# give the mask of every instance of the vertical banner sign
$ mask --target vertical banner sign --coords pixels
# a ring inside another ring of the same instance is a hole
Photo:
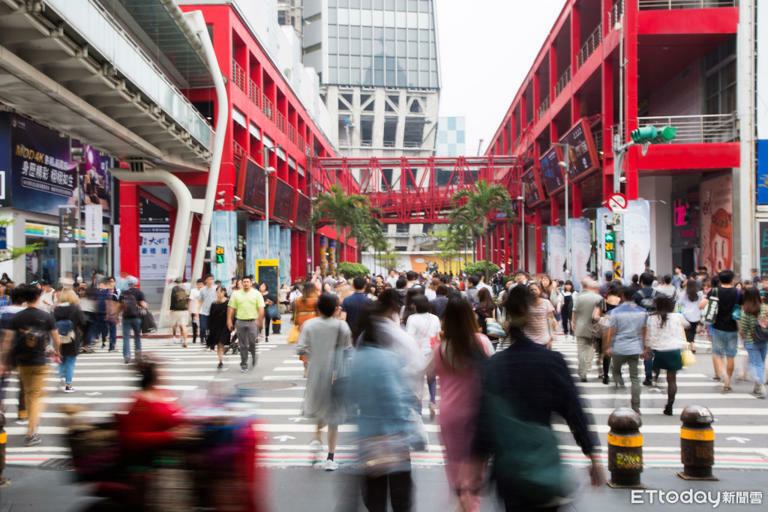
[[[591,254],[591,226],[590,219],[578,218],[576,219],[569,219],[569,233],[571,257],[571,279],[576,289],[580,289],[582,280],[587,277],[588,266]]]
[[[626,212],[622,216],[622,233],[624,242],[623,255],[618,261],[623,261],[625,280],[629,280],[635,274],[639,275],[646,270],[646,262],[650,253],[651,244],[650,229],[650,206],[647,200],[639,200],[635,201],[629,201]]]
[[[98,204],[90,204],[85,206],[85,243],[88,245],[102,245],[102,206]]]
[[[602,282],[607,272],[613,272],[614,268],[614,262],[605,257],[605,236],[607,229],[608,220],[613,219],[613,214],[608,208],[598,208],[596,213],[597,247],[598,277]],[[618,254],[617,246],[614,254]],[[618,239],[615,239],[615,246],[618,242]]]
[[[713,274],[725,269],[731,269],[733,264],[732,186],[731,176],[727,175],[702,182],[700,186],[701,216],[701,260],[700,264],[706,266],[710,273]]]
[[[561,226],[547,226],[547,252],[548,272],[552,278],[561,280],[565,278],[564,266],[565,262],[565,236],[566,238],[565,228]]]
[[[760,275],[764,275],[768,274],[768,222],[760,222],[759,225],[759,240],[760,262]]]
[[[757,139],[757,205],[768,205],[768,104],[762,99],[756,103]],[[768,37],[764,28],[768,26],[768,10],[762,1],[757,9],[757,28],[762,26],[763,30],[756,30],[757,40],[757,50],[755,54],[757,58],[757,91],[761,91],[761,98],[768,87]]]
[[[73,248],[77,246],[75,234],[77,219],[77,214],[76,207],[72,205],[59,206],[59,242],[58,244],[60,248]]]
[[[7,250],[7,230],[6,226],[0,226],[0,250],[4,251]]]

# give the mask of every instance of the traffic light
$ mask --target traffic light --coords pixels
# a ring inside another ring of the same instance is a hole
[[[216,246],[215,251],[216,259],[216,263],[224,263],[224,247],[222,246]]]
[[[605,251],[605,258],[608,260],[615,260],[615,233],[612,229],[612,226],[608,226],[608,230],[605,234],[605,241],[604,245]]]
[[[630,135],[632,140],[636,144],[655,144],[671,142],[676,136],[677,128],[672,126],[664,126],[658,130],[655,126],[649,125],[648,126],[644,126],[632,131]]]

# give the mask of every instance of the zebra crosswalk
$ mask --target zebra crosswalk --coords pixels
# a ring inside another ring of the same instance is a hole
[[[216,356],[193,345],[186,349],[165,339],[145,341],[146,351],[164,361],[164,386],[183,397],[208,387],[232,391],[237,387],[247,389],[240,397],[242,410],[260,417],[263,436],[260,463],[277,467],[311,466],[322,454],[311,451],[309,444],[315,433],[315,425],[301,415],[306,382],[303,378],[303,365],[296,357],[293,346],[273,343],[258,345],[259,364],[255,373],[242,375],[239,371],[239,356],[225,356],[225,371],[216,371]],[[658,387],[643,388],[641,408],[643,416],[644,456],[646,467],[680,467],[680,413],[685,406],[694,404],[708,407],[714,416],[716,468],[768,469],[768,401],[756,399],[749,394],[751,383],[735,382],[733,393],[721,394],[719,385],[711,379],[711,364],[705,354],[701,354],[696,365],[685,369],[678,376],[678,393],[673,416],[663,416],[662,411],[667,399],[663,374]],[[39,431],[44,440],[42,445],[29,448],[23,446],[25,426],[15,424],[17,380],[9,379],[5,401],[8,439],[7,463],[34,465],[69,456],[63,423],[65,416],[57,407],[66,404],[86,406],[87,410],[84,414],[95,421],[107,420],[114,412],[125,409],[131,401],[130,393],[137,389],[135,374],[123,363],[120,353],[97,352],[79,357],[75,372],[75,393],[65,394],[60,391],[53,376],[47,382],[46,411],[43,415]],[[583,405],[594,418],[592,428],[600,438],[603,454],[607,452],[605,441],[608,430],[607,418],[615,408],[629,406],[629,390],[602,384],[594,367],[586,383],[577,383]],[[436,466],[444,463],[437,421],[430,421],[425,403],[424,423],[429,442],[424,451],[413,454],[413,464],[419,466]],[[580,465],[588,463],[574,441],[566,424],[559,418],[553,418],[553,427],[559,439],[562,458],[567,464]],[[335,460],[344,463],[355,460],[355,428],[351,425],[341,425]],[[563,354],[575,375],[577,356],[576,344],[560,337],[553,348]]]

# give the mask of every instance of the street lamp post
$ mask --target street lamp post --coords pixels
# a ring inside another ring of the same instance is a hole
[[[269,221],[269,174],[277,170],[269,166],[269,151],[277,151],[281,146],[277,146],[269,147],[265,145],[260,151],[263,153],[264,157],[265,183],[265,210],[264,208],[265,216],[265,248],[266,252],[265,257],[269,259],[270,246]]]
[[[569,218],[570,196],[569,184],[570,172],[570,145],[567,143],[553,143],[552,145],[563,148],[564,152],[564,161],[558,162],[558,166],[562,167],[564,171],[565,191],[565,241],[566,263],[565,273],[566,279],[570,279],[571,273],[571,266],[570,262],[571,258],[568,226],[569,228]]]

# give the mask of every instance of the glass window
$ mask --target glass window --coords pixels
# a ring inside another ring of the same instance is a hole
[[[337,27],[335,24],[329,24],[328,27],[328,36],[331,37],[336,37],[338,32]]]
[[[371,40],[373,36],[373,28],[370,26],[363,26],[361,29],[361,34],[363,39]]]
[[[329,67],[336,67],[338,64],[338,57],[335,55],[329,55],[328,64],[329,62]]]
[[[407,33],[407,29],[401,28],[397,28],[396,30],[397,40],[400,41],[406,41]]]
[[[404,12],[406,9],[406,0],[397,0],[397,11]]]
[[[373,0],[373,8],[377,10],[382,10],[383,8],[384,3],[383,0]]]
[[[407,29],[407,35],[408,41],[416,41],[418,36],[418,30],[416,29],[411,28]]]
[[[408,10],[411,12],[416,12],[418,8],[418,0],[408,0]]]
[[[415,71],[409,71],[407,75],[408,79],[408,87],[418,87],[418,73]]]
[[[359,9],[360,7],[360,0],[350,0],[350,8],[354,8]]]
[[[361,66],[361,58],[358,56],[351,56],[350,59],[350,67],[352,70],[359,69]]]
[[[345,68],[349,67],[350,57],[347,55],[340,55],[338,59],[338,64],[340,68]]]
[[[349,37],[349,26],[347,25],[339,25],[338,29],[338,33],[340,38],[345,38]]]
[[[418,69],[418,60],[414,58],[409,58],[408,61],[408,70],[410,71],[414,71]]]
[[[334,68],[330,68],[328,74],[327,83],[337,83],[337,70]]]
[[[349,44],[350,44],[350,54],[353,55],[360,55],[361,47],[361,43],[359,39],[352,39]]]
[[[339,7],[346,8],[349,6],[349,0],[338,0],[339,2]]]
[[[350,29],[350,37],[353,39],[360,39],[361,35],[361,27],[359,26],[351,26]]]
[[[385,9],[389,11],[393,11],[395,8],[395,0],[385,0]]]
[[[370,10],[372,7],[372,0],[363,0],[361,4],[361,7],[366,10]]]
[[[407,43],[408,47],[408,52],[407,52],[409,57],[417,57],[418,55],[418,43],[414,41],[410,41]]]
[[[429,41],[430,37],[430,31],[427,29],[420,29],[419,32],[420,41],[424,42],[425,41]]]
[[[349,69],[340,69],[339,72],[339,82],[343,84],[350,84],[350,79],[349,81],[350,76]]]
[[[339,41],[339,44],[338,53],[342,55],[345,54],[349,54],[349,40],[345,38]]]
[[[363,40],[362,43],[361,55],[370,55],[373,53],[372,50],[372,46],[373,44],[371,40]]]
[[[438,77],[437,72],[433,72],[431,73],[430,74],[430,87],[435,88],[439,87],[438,86]],[[463,136],[463,132],[461,132],[462,134]],[[463,142],[463,141],[464,140],[460,141]]]
[[[429,57],[429,43],[427,42],[420,42],[419,45],[419,53],[420,57]]]
[[[430,0],[419,0],[419,11],[422,12],[429,12],[429,10]]]
[[[395,42],[388,39],[385,43],[385,54],[388,55],[395,55]]]
[[[328,6],[331,7],[336,7],[337,3],[337,0],[328,0]]]
[[[384,35],[384,31],[382,27],[374,27],[374,39],[377,40],[383,40]]]
[[[336,23],[337,21],[337,10],[333,8],[329,8],[328,15],[328,22],[331,23]]]
[[[406,43],[403,41],[399,41],[396,43],[397,55],[400,56],[405,56],[407,53],[406,47]]]
[[[429,71],[420,71],[419,74],[419,87],[428,87],[429,85]]]
[[[395,39],[395,29],[393,28],[386,28],[385,31],[385,36],[386,40],[390,41],[394,41]]]
[[[329,54],[333,54],[337,53],[338,48],[337,43],[337,39],[335,38],[329,38],[328,43],[328,50]]]

